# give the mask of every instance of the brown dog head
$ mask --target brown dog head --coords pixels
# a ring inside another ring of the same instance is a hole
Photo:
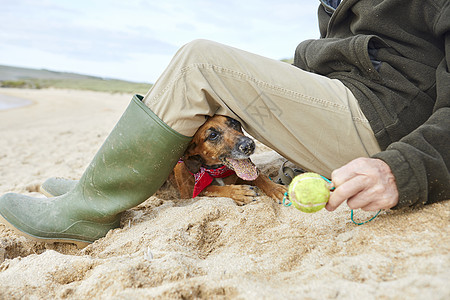
[[[188,169],[192,173],[197,173],[201,166],[213,168],[225,165],[234,170],[238,176],[245,180],[254,180],[257,176],[257,172],[256,168],[248,157],[255,152],[255,142],[250,138],[244,135],[240,123],[236,120],[229,117],[219,115],[215,115],[207,120],[197,131],[184,154],[183,159]]]

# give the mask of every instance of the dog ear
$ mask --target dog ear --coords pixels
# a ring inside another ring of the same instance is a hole
[[[184,157],[183,160],[189,172],[194,173],[194,174],[199,172],[200,168],[204,162],[201,156],[199,155],[191,155],[193,156]]]

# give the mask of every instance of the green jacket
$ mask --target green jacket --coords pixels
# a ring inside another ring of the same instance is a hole
[[[429,203],[450,199],[450,58],[450,0],[343,0],[336,10],[329,5],[330,1],[322,1],[318,14],[321,39],[303,41],[296,49],[294,64],[302,69],[342,81],[354,94],[368,120],[383,151],[373,156],[386,162],[390,167],[395,177],[399,193],[399,202],[398,207]]]

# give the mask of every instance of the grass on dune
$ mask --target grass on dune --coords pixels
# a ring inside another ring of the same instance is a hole
[[[36,89],[47,88],[83,90],[87,90],[103,92],[120,93],[132,93],[145,94],[152,85],[148,83],[138,83],[119,80],[111,79],[92,78],[74,79],[40,79],[30,78],[32,79],[10,80],[0,82],[0,87],[27,88],[32,88]]]

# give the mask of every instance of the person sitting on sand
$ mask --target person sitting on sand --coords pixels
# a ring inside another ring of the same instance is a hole
[[[326,207],[331,212],[344,202],[352,209],[377,210],[425,204],[450,199],[450,72],[450,2],[446,0],[348,0],[321,0],[318,13],[321,38],[300,43],[296,49],[293,66],[210,41],[196,40],[182,47],[158,80],[144,97],[136,95],[75,186],[61,196],[46,199],[29,197],[10,193],[0,197],[0,219],[26,236],[48,242],[90,243],[106,235],[109,230],[119,226],[121,212],[142,203],[161,186],[183,153],[192,136],[205,120],[205,116],[225,115],[239,120],[247,132],[299,166],[331,178],[335,188]]]

